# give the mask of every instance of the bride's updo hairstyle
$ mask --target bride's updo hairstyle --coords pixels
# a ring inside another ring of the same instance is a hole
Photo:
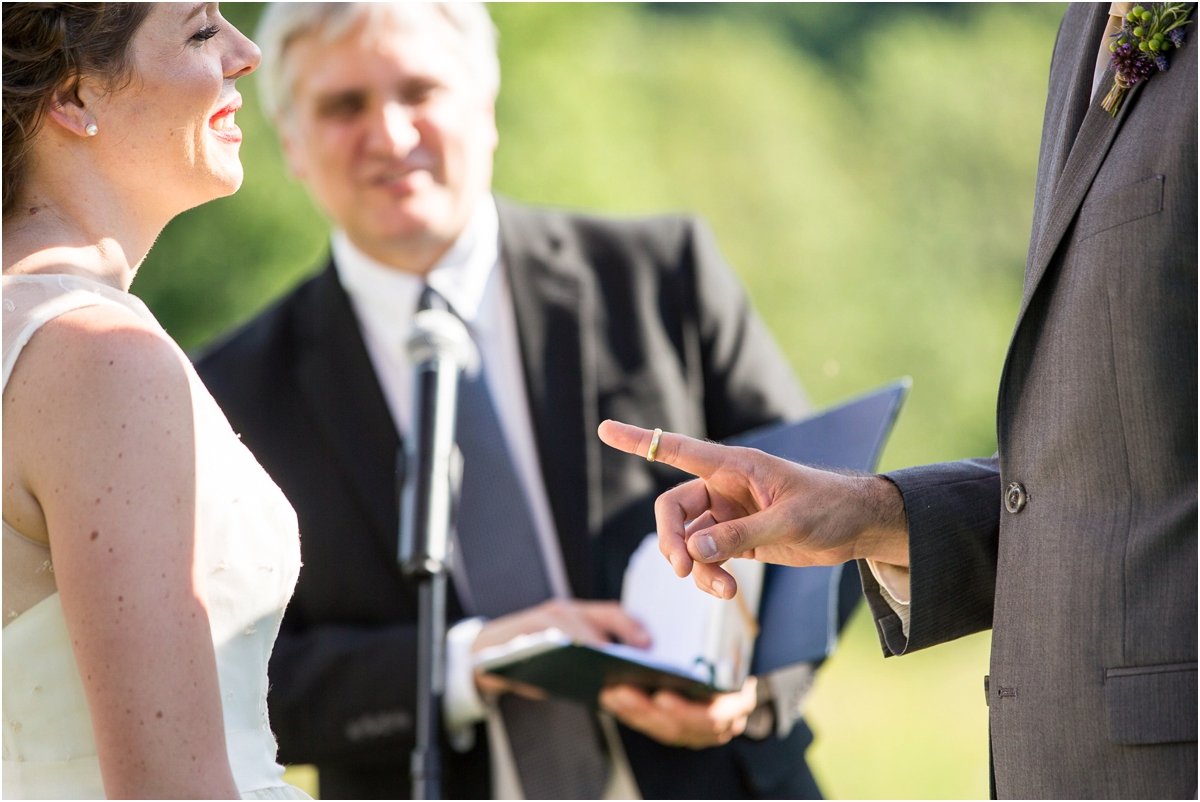
[[[58,90],[74,91],[81,76],[85,74],[104,79],[113,90],[130,77],[129,47],[134,35],[152,9],[152,3],[3,3],[3,216],[6,220],[15,209],[28,171],[31,144],[41,124],[47,104]]]

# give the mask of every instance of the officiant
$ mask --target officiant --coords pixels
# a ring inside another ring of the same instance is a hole
[[[654,525],[653,498],[683,478],[679,471],[600,447],[595,426],[608,416],[719,440],[808,410],[804,392],[701,221],[684,215],[617,220],[526,207],[491,194],[499,70],[494,28],[482,4],[275,4],[267,10],[257,36],[264,53],[260,94],[279,131],[290,167],[334,224],[328,266],[204,356],[197,368],[239,434],[295,506],[300,521],[304,567],[271,661],[270,711],[284,762],[317,764],[325,798],[390,798],[408,795],[415,704],[417,607],[414,588],[396,566],[398,527],[397,456],[412,428],[411,372],[404,349],[419,302],[435,293],[463,320],[477,345],[481,366],[462,381],[458,430],[465,463],[446,658],[444,789],[449,796],[550,798],[645,797],[818,797],[803,755],[813,736],[798,715],[810,674],[782,671],[706,703],[624,687],[606,690],[601,717],[571,702],[531,700],[471,670],[474,651],[553,626],[579,639],[646,645],[646,634],[616,603],[629,556]],[[841,608],[842,623],[861,594],[855,572],[847,571]]]

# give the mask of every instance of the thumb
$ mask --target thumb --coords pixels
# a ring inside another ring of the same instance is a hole
[[[772,523],[769,508],[748,516],[719,523],[690,535],[687,544],[689,554],[695,561],[703,563],[718,563],[751,551],[760,546],[767,545],[779,538],[780,528]]]

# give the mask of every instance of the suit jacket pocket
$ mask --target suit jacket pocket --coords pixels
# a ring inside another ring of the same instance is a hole
[[[1164,176],[1156,175],[1132,185],[1116,190],[1084,205],[1080,211],[1076,240],[1080,241],[1117,226],[1161,212],[1163,207]]]
[[[1134,745],[1197,741],[1197,663],[1191,663],[1127,667],[1107,669],[1105,673],[1105,693],[1110,740],[1115,744]]]

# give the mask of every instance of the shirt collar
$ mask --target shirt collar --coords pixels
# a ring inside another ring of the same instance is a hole
[[[489,193],[480,198],[467,226],[451,248],[432,269],[426,279],[383,264],[362,252],[341,228],[334,231],[331,244],[334,261],[339,279],[364,323],[383,334],[387,339],[401,347],[407,337],[425,280],[444,297],[458,315],[472,328],[486,327],[486,321],[481,320],[481,303],[499,258],[499,224],[495,201]]]

